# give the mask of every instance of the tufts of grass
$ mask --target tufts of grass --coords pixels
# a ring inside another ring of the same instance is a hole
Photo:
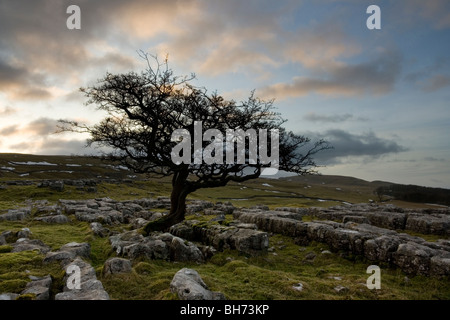
[[[382,272],[382,288],[378,290],[369,290],[365,284],[369,276],[366,272],[367,267],[373,263],[360,258],[356,259],[342,257],[339,253],[321,253],[329,249],[325,244],[313,243],[306,247],[296,245],[291,238],[279,235],[270,236],[270,242],[273,249],[265,255],[250,257],[240,254],[234,250],[227,250],[216,254],[205,264],[180,263],[143,260],[134,263],[133,272],[129,274],[102,276],[100,279],[113,299],[133,300],[148,299],[171,299],[176,298],[169,290],[171,281],[175,273],[183,267],[193,268],[198,271],[210,290],[223,292],[228,299],[235,300],[290,300],[304,299],[313,300],[370,299],[450,299],[450,282],[440,279],[421,276],[408,277],[398,269],[392,269],[387,265],[380,265]],[[337,293],[334,288],[339,285],[348,288],[342,293]],[[293,288],[300,282],[303,286],[303,291],[298,291]],[[313,260],[307,260],[312,253],[316,256]]]
[[[53,282],[52,292],[60,291],[62,287],[62,281],[64,274],[64,272],[59,264],[55,262],[55,263],[44,264],[43,261],[44,256],[36,251],[25,251],[21,252],[4,252],[0,254],[0,293],[6,292],[13,293],[20,293],[24,290],[27,283],[31,281],[30,278],[31,275],[39,277],[43,277],[47,275],[51,275]]]

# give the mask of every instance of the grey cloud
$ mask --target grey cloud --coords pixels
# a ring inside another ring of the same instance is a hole
[[[338,114],[331,115],[317,114],[313,112],[306,114],[304,117],[305,120],[313,122],[335,123],[337,123],[344,122],[349,120],[366,121],[369,119],[362,117],[355,118],[352,114],[347,113],[342,115]]]
[[[66,140],[57,138],[54,138],[43,141],[40,145],[39,148],[36,152],[36,154],[59,155],[64,155],[75,154],[79,155],[86,154],[99,154],[98,150],[91,148],[86,148],[86,141],[80,140]]]
[[[43,87],[45,84],[45,78],[42,74],[36,73],[25,68],[17,66],[14,66],[3,58],[0,56],[0,92],[4,92],[14,99],[22,100],[31,99],[47,99],[52,97],[51,93]]]
[[[439,74],[441,75],[436,75],[427,80],[426,84],[422,87],[423,91],[428,92],[433,92],[441,89],[450,86],[450,76],[446,76]]]
[[[1,91],[2,87],[9,86],[10,84],[19,83],[25,79],[27,75],[27,71],[25,69],[12,66],[5,61],[5,60],[0,57],[0,89]]]
[[[327,95],[342,95],[385,94],[393,90],[397,79],[401,71],[402,57],[396,52],[385,52],[383,55],[369,61],[358,64],[339,64],[329,68],[327,72],[323,75],[319,73],[309,77],[295,77],[291,83],[279,83],[262,89],[264,97],[274,96],[278,99],[282,99],[290,97],[303,96],[311,93],[315,93]]]
[[[52,119],[48,118],[40,118],[31,122],[27,125],[25,126],[25,130],[32,133],[36,135],[45,136],[46,136],[55,132],[57,128],[57,124],[58,124],[57,120]]]
[[[375,133],[372,132],[360,134],[354,134],[343,130],[335,129],[326,131],[325,133],[319,133],[305,134],[310,137],[311,137],[312,141],[319,139],[324,139],[332,145],[334,149],[323,151],[317,154],[315,158],[319,164],[332,164],[339,163],[344,159],[348,157],[359,157],[369,161],[377,158],[383,155],[404,152],[409,149],[400,145],[395,141],[378,137]]]
[[[11,107],[7,106],[2,109],[0,109],[0,117],[6,117],[14,114],[17,113],[17,110]]]
[[[5,127],[0,130],[0,135],[3,136],[9,136],[14,134],[18,132],[19,131],[19,127],[16,125],[11,125],[6,127]]]
[[[81,17],[82,25],[81,30],[68,30],[66,26],[67,15],[66,8],[74,2],[67,0],[47,0],[35,1],[18,0],[14,1],[1,1],[0,20],[0,92],[4,92],[12,99],[20,100],[27,99],[48,99],[52,97],[48,87],[61,84],[68,81],[74,82],[81,77],[83,72],[91,72],[95,68],[100,68],[104,72],[106,68],[110,71],[133,67],[131,59],[121,52],[114,52],[100,41],[108,41],[108,37],[115,36],[114,41],[119,37],[113,27],[120,14],[120,10],[130,4],[119,0],[105,1],[97,1],[79,0],[76,4],[80,6],[82,11]],[[129,35],[121,33],[120,39],[126,39]],[[91,51],[94,47],[95,54]]]
[[[54,133],[57,128],[57,120],[52,119],[43,117],[30,122],[24,125],[14,124],[0,129],[0,135],[5,136],[9,136],[15,134],[25,134],[30,135],[34,138],[40,137],[45,138],[49,135]]]
[[[11,145],[7,146],[11,149],[16,150],[22,151],[20,150],[32,150],[34,148],[35,144],[31,142],[21,142]]]
[[[438,162],[443,162],[447,161],[443,158],[437,158],[433,157],[429,156],[431,157],[425,157],[424,159],[425,161]]]

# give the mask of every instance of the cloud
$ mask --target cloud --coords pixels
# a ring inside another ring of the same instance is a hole
[[[27,135],[34,138],[41,137],[45,137],[56,132],[58,121],[53,119],[43,117],[38,119],[37,119],[28,123],[24,125],[17,124],[13,124],[3,128],[0,130],[0,134],[4,136],[9,136],[18,134],[19,135]]]
[[[43,117],[35,120],[26,125],[23,130],[24,131],[30,134],[41,136],[47,136],[47,135],[55,133],[55,132],[57,128],[58,120]]]
[[[16,125],[11,125],[6,127],[5,127],[0,130],[0,135],[3,136],[9,136],[14,134],[18,132],[19,130],[18,126]]]
[[[120,8],[127,4],[122,1],[115,0],[109,1],[91,1],[83,0],[77,1],[82,11],[82,30],[68,30],[66,26],[66,20],[68,16],[65,9],[72,3],[67,0],[50,0],[34,1],[18,0],[16,1],[2,1],[0,16],[0,91],[5,93],[10,100],[47,100],[55,97],[49,88],[67,85],[79,87],[81,82],[86,83],[98,70],[105,74],[106,70],[112,72],[129,70],[135,66],[133,59],[116,46],[112,46],[108,38],[116,35],[112,26],[116,24]],[[119,40],[129,38],[129,34],[120,34]],[[134,59],[138,57],[133,48]]]
[[[279,83],[268,86],[262,89],[262,93],[263,97],[274,97],[280,100],[292,97],[304,96],[313,93],[324,95],[343,96],[358,96],[366,94],[375,95],[387,94],[392,91],[401,70],[401,56],[395,52],[385,52],[385,53],[369,61],[356,64],[346,64],[342,63],[334,66],[327,69],[326,73],[322,75],[318,74],[311,77],[296,77],[289,83]]]
[[[0,92],[3,92],[7,94],[9,98],[17,100],[42,99],[47,99],[51,97],[50,92],[44,87],[45,81],[41,75],[33,72],[25,68],[5,60],[0,55]]]
[[[438,158],[432,157],[428,156],[430,157],[425,157],[424,159],[425,161],[438,162],[443,162],[447,161],[443,158]]]
[[[422,90],[426,92],[433,92],[441,89],[450,86],[450,76],[442,75],[441,73],[430,78],[426,81],[425,85],[423,85]]]
[[[360,134],[355,134],[339,129],[333,129],[322,133],[315,133],[305,134],[313,141],[320,139],[327,140],[334,149],[322,151],[315,156],[316,159],[319,164],[332,164],[341,163],[344,159],[357,157],[358,158],[362,158],[366,161],[370,161],[384,155],[408,151],[408,148],[401,146],[395,141],[378,137],[375,133],[371,132]]]
[[[53,155],[63,155],[74,154],[78,155],[91,154],[99,154],[99,151],[94,148],[86,148],[86,140],[71,139],[67,140],[58,138],[51,138],[44,141],[39,145],[39,149],[35,152],[36,154]]]
[[[7,106],[2,109],[0,109],[0,117],[6,117],[17,113],[18,111],[15,109],[11,107]]]
[[[331,67],[335,67],[340,64],[339,60],[345,58],[351,57],[361,52],[361,46],[354,41],[343,31],[341,25],[334,19],[330,22],[324,22],[313,27],[306,28],[304,27],[294,32],[287,33],[284,45],[283,56],[289,61],[297,62],[308,69],[323,70]]]
[[[313,112],[310,112],[304,116],[304,119],[308,121],[314,122],[335,123],[345,122],[349,120],[367,121],[369,119],[361,117],[356,118],[351,114],[346,113],[346,114],[323,115],[317,114]]]
[[[450,3],[446,0],[432,0],[424,1],[418,0],[414,0],[406,6],[410,9],[414,9],[419,16],[427,20],[432,24],[434,28],[440,30],[450,28]]]

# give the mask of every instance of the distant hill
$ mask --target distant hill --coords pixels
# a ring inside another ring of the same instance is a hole
[[[277,177],[263,178],[248,181],[243,184],[231,184],[225,189],[200,190],[193,195],[202,198],[248,202],[306,205],[329,204],[345,202],[354,203],[372,201],[386,201],[392,199],[420,203],[450,204],[450,190],[401,185],[384,181],[368,181],[348,176],[328,175],[286,176],[282,171]],[[149,181],[149,176],[142,174],[137,174],[127,168],[115,163],[94,156],[40,155],[0,153],[0,186],[7,182],[21,180],[62,180],[95,179],[103,182],[120,181]],[[156,182],[168,184],[165,188],[170,191],[170,179],[158,179]]]
[[[333,175],[310,175],[308,176],[298,176],[284,177],[279,180],[287,180],[314,185],[325,185],[339,187],[345,187],[349,186],[358,187],[366,187],[374,189],[380,186],[388,186],[394,183],[382,181],[375,181],[371,182],[361,179],[347,176]]]

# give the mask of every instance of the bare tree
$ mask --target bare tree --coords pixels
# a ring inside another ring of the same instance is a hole
[[[106,111],[107,116],[96,125],[90,126],[72,121],[60,120],[62,131],[90,133],[88,145],[95,144],[108,147],[111,151],[105,155],[110,159],[118,161],[138,173],[149,173],[165,176],[172,176],[171,209],[168,215],[148,224],[145,228],[146,233],[156,230],[166,230],[172,225],[184,220],[187,195],[201,188],[209,188],[225,186],[229,181],[240,182],[259,177],[268,164],[263,162],[259,155],[256,161],[243,163],[194,163],[187,161],[179,163],[172,160],[171,154],[178,141],[171,139],[174,130],[181,129],[193,136],[195,132],[195,122],[201,121],[204,128],[213,128],[225,133],[227,129],[255,130],[264,129],[269,131],[276,129],[279,133],[279,169],[300,174],[315,173],[316,164],[311,157],[321,150],[330,148],[328,144],[322,140],[312,143],[309,138],[286,131],[281,125],[285,122],[278,113],[274,112],[273,101],[263,101],[254,96],[254,91],[245,102],[228,101],[216,93],[209,94],[205,88],[197,87],[191,84],[195,76],[183,77],[175,76],[169,66],[166,58],[162,63],[154,55],[150,61],[148,54],[140,53],[147,64],[146,70],[140,73],[113,74],[109,73],[94,86],[79,89],[89,98],[86,105],[93,104],[100,110]],[[201,141],[200,145],[203,151],[207,146],[207,141]],[[245,155],[249,158],[249,147],[245,146]],[[270,150],[271,140],[266,136]],[[191,141],[193,147],[200,142]],[[194,158],[193,153],[188,159]]]

